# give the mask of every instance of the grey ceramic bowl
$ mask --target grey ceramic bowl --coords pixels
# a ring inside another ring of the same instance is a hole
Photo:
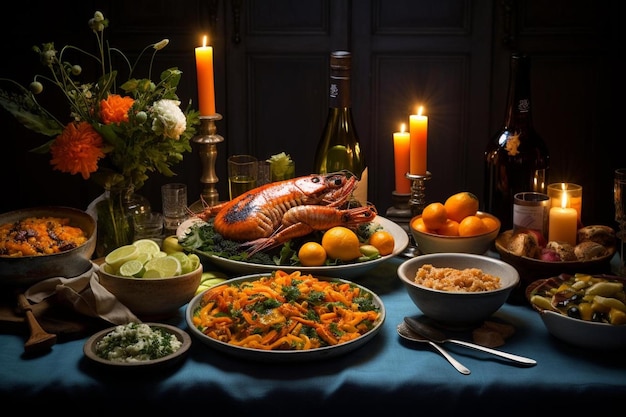
[[[0,286],[26,287],[43,280],[53,277],[63,277],[68,278],[80,275],[92,268],[91,258],[94,252],[96,243],[96,222],[90,215],[83,211],[77,209],[66,207],[51,206],[22,209],[0,214],[0,224],[12,223],[30,217],[48,217],[69,218],[70,225],[80,227],[88,237],[87,242],[68,251],[47,255],[13,257],[6,257],[0,256]]]
[[[504,304],[511,292],[519,284],[519,273],[510,265],[497,259],[481,255],[456,253],[441,253],[417,256],[402,263],[399,267],[397,272],[398,276],[403,283],[411,299],[423,314],[438,322],[452,326],[463,326],[479,323],[490,317],[494,313]],[[447,267],[456,269],[479,268],[483,272],[499,277],[501,282],[501,287],[495,290],[476,292],[447,291],[432,289],[415,283],[414,279],[419,268],[427,263],[439,268]],[[414,313],[406,312],[407,316]]]

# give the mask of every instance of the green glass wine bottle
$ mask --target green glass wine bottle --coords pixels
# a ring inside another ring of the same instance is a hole
[[[352,115],[351,100],[351,53],[347,51],[332,51],[330,57],[329,110],[326,122],[316,152],[314,162],[314,172],[323,174],[347,170],[359,179],[359,183],[354,193],[354,198],[364,205],[367,203],[367,168]]]

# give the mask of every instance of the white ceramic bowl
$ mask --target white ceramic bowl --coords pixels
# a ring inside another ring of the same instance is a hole
[[[423,314],[440,323],[452,326],[464,326],[479,323],[490,317],[494,313],[503,305],[512,291],[519,284],[519,273],[510,265],[497,259],[481,255],[456,253],[440,253],[417,256],[402,263],[399,267],[397,273],[404,285],[411,299]],[[479,268],[482,272],[499,277],[501,282],[500,288],[495,290],[476,292],[447,291],[432,289],[415,283],[414,279],[419,268],[427,263],[439,268],[447,267],[456,269]],[[412,311],[405,314],[411,315]]]
[[[161,319],[174,316],[182,306],[186,304],[193,298],[200,283],[203,270],[202,264],[196,270],[179,276],[160,278],[135,278],[113,275],[104,271],[102,267],[97,270],[99,282],[123,304],[142,320],[151,319]]]
[[[413,226],[414,220],[421,217],[421,215],[415,216],[409,223],[411,232],[418,249],[421,254],[441,253],[460,253],[483,254],[488,250],[495,240],[498,235],[501,224],[498,218],[490,214],[478,211],[477,217],[489,217],[495,220],[499,226],[496,229],[486,233],[474,236],[448,236],[425,232],[418,230]]]
[[[530,302],[531,297],[535,294],[550,288],[557,288],[570,277],[567,273],[545,279],[540,279],[530,283],[525,290],[526,297],[532,308],[538,312],[548,332],[555,337],[572,345],[587,349],[600,350],[614,350],[626,348],[626,325],[616,325],[578,319],[557,312],[544,309]],[[621,282],[626,286],[626,278],[614,276],[598,275],[609,279]]]
[[[96,222],[90,215],[83,211],[74,208],[54,206],[21,209],[0,214],[0,224],[11,223],[31,217],[45,217],[68,218],[72,226],[80,227],[88,236],[88,240],[81,245],[67,251],[48,255],[13,257],[0,257],[0,286],[12,286],[25,288],[37,282],[54,277],[62,277],[69,278],[77,276],[87,271],[92,267],[91,258],[94,252],[96,243]]]

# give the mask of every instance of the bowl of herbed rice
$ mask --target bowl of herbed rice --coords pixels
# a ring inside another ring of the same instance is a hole
[[[136,323],[133,322],[105,329],[93,335],[85,342],[83,350],[86,357],[97,364],[115,368],[149,368],[171,366],[183,359],[191,344],[190,336],[184,331],[174,326],[160,323]]]
[[[404,285],[412,301],[424,315],[440,323],[455,327],[479,324],[486,320],[504,304],[512,291],[519,283],[520,278],[516,269],[501,260],[482,255],[458,253],[438,253],[418,256],[403,262],[398,268],[397,274]],[[406,315],[411,315],[415,313],[408,311]]]

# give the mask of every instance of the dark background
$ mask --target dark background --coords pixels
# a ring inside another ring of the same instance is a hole
[[[482,155],[487,142],[497,130],[503,118],[510,52],[518,49],[530,54],[535,127],[547,142],[552,156],[548,182],[573,182],[583,185],[583,223],[615,225],[612,190],[613,169],[626,165],[621,127],[624,111],[622,67],[616,63],[623,47],[618,41],[617,1],[555,0],[551,1],[393,0],[274,0],[84,1],[44,2],[23,0],[12,4],[12,13],[3,13],[0,29],[0,77],[12,78],[27,86],[35,73],[45,72],[31,46],[53,41],[57,47],[70,43],[95,52],[94,37],[86,25],[95,10],[101,10],[112,23],[106,33],[110,43],[132,57],[147,45],[168,37],[171,43],[156,56],[156,71],[177,65],[184,73],[178,92],[182,102],[197,100],[194,48],[200,45],[203,34],[209,34],[214,50],[217,110],[223,117],[216,127],[225,140],[217,148],[218,191],[223,199],[227,196],[225,162],[228,154],[249,153],[263,159],[284,150],[296,161],[297,176],[311,173],[314,152],[327,112],[328,55],[331,50],[346,49],[353,51],[353,109],[370,172],[369,198],[383,215],[390,205],[394,186],[392,135],[420,103],[429,117],[428,169],[433,173],[426,190],[427,201],[442,201],[455,192],[468,190],[482,197]],[[50,169],[49,156],[27,152],[47,140],[23,128],[6,112],[0,109],[0,212],[40,205],[66,205],[84,209],[101,191],[94,183]],[[201,166],[196,149],[174,168],[176,178],[153,175],[139,192],[149,198],[154,210],[160,211],[160,186],[167,182],[184,182],[189,186],[190,204],[200,195]],[[56,108],[62,110],[65,103],[61,100]]]

